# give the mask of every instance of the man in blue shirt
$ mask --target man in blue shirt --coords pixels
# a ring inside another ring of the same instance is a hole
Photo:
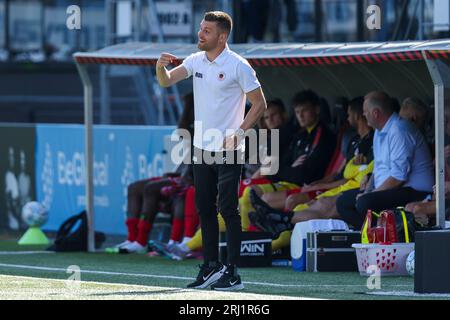
[[[348,223],[357,228],[361,228],[368,210],[373,210],[377,212],[399,206],[403,206],[412,201],[418,201],[424,199],[432,190],[434,184],[432,159],[425,139],[420,131],[411,123],[402,119],[393,110],[391,99],[385,92],[371,92],[365,97],[364,106],[364,114],[370,126],[376,129],[373,142],[374,154],[374,170],[372,175],[366,183],[362,183],[360,190],[351,190],[344,193],[337,199],[337,209],[340,216]]]

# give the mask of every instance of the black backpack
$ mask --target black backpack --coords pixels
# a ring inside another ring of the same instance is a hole
[[[88,230],[87,215],[86,211],[82,211],[82,212],[69,218],[63,222],[57,232],[54,244],[47,249],[49,251],[65,252],[74,251],[88,251],[88,245],[87,241],[88,237]],[[95,232],[95,247],[96,249],[100,248],[106,237],[104,233],[100,232]]]

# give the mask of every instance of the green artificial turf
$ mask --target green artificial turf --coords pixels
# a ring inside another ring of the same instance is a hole
[[[32,280],[23,277],[41,278],[43,292],[61,283],[44,279],[67,279],[73,274],[67,272],[68,266],[76,266],[80,268],[81,281],[88,282],[105,283],[95,285],[91,288],[108,287],[107,284],[123,284],[119,290],[124,297],[130,296],[125,293],[128,285],[130,292],[135,292],[133,285],[145,286],[152,291],[159,287],[157,296],[137,293],[138,297],[148,299],[164,299],[165,293],[168,299],[179,299],[191,296],[195,299],[227,299],[242,299],[233,293],[217,296],[207,292],[194,291],[178,293],[197,275],[197,265],[202,262],[197,260],[173,261],[163,257],[149,257],[144,254],[135,254],[123,255],[103,253],[50,253],[18,254],[18,251],[39,251],[46,248],[35,246],[22,247],[12,241],[0,241],[0,275],[17,276],[16,280],[3,281],[0,290],[2,297],[8,296],[8,290],[20,296],[19,283],[23,284],[23,298],[41,298],[46,297],[66,299],[74,296],[63,290],[63,294],[38,296],[39,286],[33,291],[35,295],[27,294],[28,288],[37,285]],[[269,295],[262,299],[270,299],[283,297],[304,298],[335,299],[416,299],[426,297],[382,296],[367,294],[374,292],[366,287],[367,278],[355,273],[316,273],[294,272],[291,267],[273,267],[269,268],[241,268],[240,273],[245,286],[243,293]],[[381,282],[381,292],[413,292],[413,277],[382,277]],[[94,289],[85,294],[77,295],[77,299],[117,298],[117,295],[110,295],[99,289],[97,296]],[[166,293],[160,288],[169,288]]]

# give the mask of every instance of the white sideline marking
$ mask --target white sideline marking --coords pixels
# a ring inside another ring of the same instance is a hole
[[[18,255],[35,254],[52,254],[57,253],[54,251],[0,251],[0,255]]]
[[[438,297],[446,298],[450,298],[450,294],[437,294],[439,293],[433,294],[435,293],[429,294],[423,294],[417,293],[410,291],[397,291],[399,292],[393,291],[376,291],[374,292],[367,292],[366,294],[372,295],[387,296],[409,297],[427,297],[440,298]]]
[[[196,278],[188,277],[171,276],[147,274],[131,273],[113,272],[93,270],[83,270],[82,268],[81,273],[88,274],[110,275],[121,276],[141,277],[150,278],[169,279],[182,280],[193,280]],[[282,284],[263,282],[244,281],[243,284],[277,287],[299,287],[297,288],[306,287],[356,287],[354,288],[366,287],[366,284],[356,285],[337,285],[333,284],[333,285],[324,284],[320,285],[314,284]],[[33,266],[27,265],[5,264],[0,263],[0,267],[10,268],[25,269],[48,271],[62,272],[66,273],[67,270],[63,268],[45,267]],[[387,285],[390,287],[410,287],[410,285]]]
[[[170,276],[158,275],[144,274],[130,273],[112,272],[92,270],[83,270],[82,268],[81,273],[88,274],[112,275],[123,276],[149,277],[152,278],[170,279],[183,280],[194,280],[194,278],[186,277]],[[66,273],[67,270],[64,268],[44,267],[24,265],[6,264],[0,264],[0,267],[12,268],[25,269],[37,270],[62,272]]]

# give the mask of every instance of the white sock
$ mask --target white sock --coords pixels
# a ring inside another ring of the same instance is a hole
[[[191,237],[184,237],[181,243],[181,244],[185,244],[191,240],[193,238]]]
[[[141,245],[139,242],[135,241],[136,242],[131,243],[131,247],[137,248],[140,249],[144,248],[146,246]]]
[[[187,248],[187,245],[183,243],[182,243],[178,245],[179,248],[185,252],[189,252],[190,250],[188,246]]]
[[[172,245],[172,244],[176,243],[176,241],[172,239],[170,239],[168,243],[168,245]]]

